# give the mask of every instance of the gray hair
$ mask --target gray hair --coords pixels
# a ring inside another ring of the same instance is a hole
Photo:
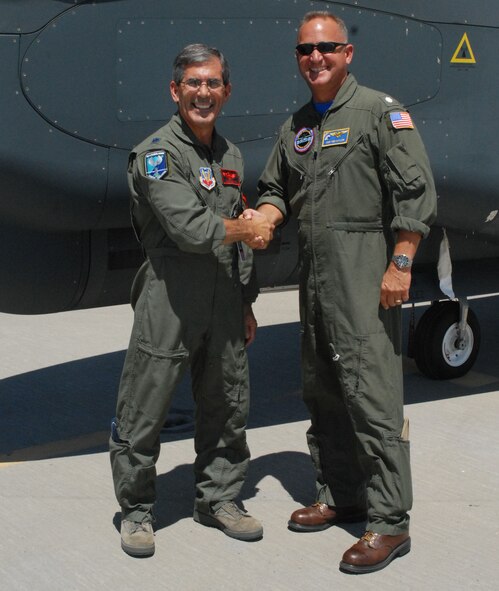
[[[230,80],[230,71],[228,62],[222,52],[215,48],[202,44],[190,44],[183,48],[174,60],[172,76],[174,82],[178,85],[183,79],[185,68],[193,64],[198,64],[206,62],[214,58],[219,59],[222,69],[222,76],[224,85],[228,84]]]
[[[300,23],[298,31],[299,32],[302,26],[314,19],[329,19],[334,21],[340,28],[344,36],[346,42],[348,42],[348,30],[346,25],[344,21],[340,18],[327,11],[310,11],[305,14]]]

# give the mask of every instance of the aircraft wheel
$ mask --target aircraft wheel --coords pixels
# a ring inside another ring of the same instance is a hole
[[[416,328],[415,337],[414,357],[419,370],[425,375],[434,379],[450,379],[463,376],[470,370],[477,358],[480,342],[480,327],[476,316],[472,310],[468,309],[467,321],[464,338],[458,339],[459,316],[460,312],[459,302],[435,302],[423,315]]]

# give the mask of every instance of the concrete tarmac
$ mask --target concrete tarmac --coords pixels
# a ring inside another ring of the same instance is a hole
[[[318,589],[410,591],[498,590],[499,570],[499,389],[498,298],[477,299],[471,303],[482,325],[482,347],[476,366],[466,377],[450,381],[433,381],[421,376],[412,360],[405,358],[406,414],[410,419],[414,498],[411,529],[412,551],[376,574],[354,576],[341,573],[337,567],[343,552],[363,533],[362,525],[334,527],[318,534],[295,534],[285,527],[291,511],[314,500],[314,477],[305,440],[309,417],[301,400],[297,291],[263,293],[254,309],[260,324],[257,340],[250,348],[252,407],[248,436],[252,457],[249,476],[240,499],[246,509],[264,523],[264,539],[252,544],[230,539],[217,530],[201,526],[192,520],[194,457],[191,420],[193,410],[188,379],[180,387],[170,415],[170,428],[165,431],[158,466],[158,493],[155,556],[145,559],[134,559],[120,551],[119,508],[114,497],[107,448],[108,431],[133,315],[128,306],[29,317],[0,314],[0,591],[151,591],[155,590],[188,591],[232,590],[309,591]]]

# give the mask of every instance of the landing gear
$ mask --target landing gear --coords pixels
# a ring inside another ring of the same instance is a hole
[[[434,379],[449,379],[461,377],[469,371],[477,358],[480,342],[480,327],[476,316],[465,301],[442,301],[434,303],[422,316],[416,328],[414,339],[414,357],[419,370],[425,375]]]

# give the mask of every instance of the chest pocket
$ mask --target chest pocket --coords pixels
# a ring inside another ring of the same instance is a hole
[[[327,178],[325,186],[324,216],[329,227],[346,229],[354,231],[379,230],[381,226],[383,207],[383,192],[380,182],[378,172],[379,168],[377,151],[370,143],[368,135],[362,133],[351,139],[342,152],[337,151],[337,145],[323,148],[321,154],[323,161],[321,167],[325,172]]]
[[[341,151],[335,146],[323,147],[322,149],[324,154],[328,156],[332,155],[331,159],[327,158],[327,162],[329,163],[330,167],[327,173],[330,178],[336,173],[343,163],[348,158],[352,156],[355,158],[354,152],[358,149],[359,155],[362,151],[362,148],[365,142],[365,138],[364,134],[360,134],[358,137],[349,142],[350,143],[341,147],[345,148]]]
[[[225,217],[236,218],[243,212],[242,184],[242,179],[241,174],[235,166],[228,168],[216,165],[213,169],[217,182],[217,213]]]

